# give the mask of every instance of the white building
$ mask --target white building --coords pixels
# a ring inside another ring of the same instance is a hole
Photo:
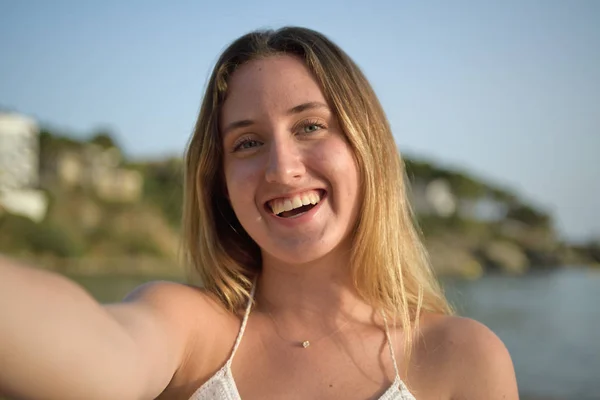
[[[453,193],[449,183],[444,179],[435,179],[429,182],[421,181],[416,181],[412,183],[410,191],[411,201],[413,208],[417,214],[434,215],[440,217],[447,217],[451,215],[456,211],[457,205],[457,199]]]
[[[48,200],[43,192],[37,190],[39,175],[39,127],[35,121],[25,116],[14,113],[0,113],[0,213],[4,211],[28,217],[36,221],[41,221],[45,216],[48,204]]]
[[[35,188],[38,183],[39,153],[39,128],[35,121],[25,116],[14,113],[0,113],[0,191],[4,191]]]

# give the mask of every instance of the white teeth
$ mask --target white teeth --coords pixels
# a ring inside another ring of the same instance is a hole
[[[292,200],[293,209],[298,208],[303,206],[303,202],[300,196],[295,196]]]
[[[294,207],[292,203],[289,199],[285,199],[284,202],[283,207],[283,211],[290,211],[295,208]]]
[[[297,208],[307,205],[311,204],[316,205],[320,200],[320,193],[316,191],[312,191],[293,196],[294,197],[289,198],[281,199],[276,199],[269,202],[269,205],[274,214],[279,214],[285,211],[290,211]]]

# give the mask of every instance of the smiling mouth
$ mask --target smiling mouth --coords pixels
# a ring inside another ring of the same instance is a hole
[[[265,205],[267,210],[278,217],[285,218],[291,218],[298,217],[309,211],[322,201],[325,196],[326,192],[320,189],[318,190],[313,190],[297,194],[293,196],[289,197],[275,199],[268,201]]]

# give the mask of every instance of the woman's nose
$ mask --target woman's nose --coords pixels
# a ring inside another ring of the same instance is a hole
[[[265,174],[266,180],[271,183],[290,184],[302,177],[306,170],[298,147],[293,138],[284,138],[286,139],[273,140],[270,145],[268,162]]]

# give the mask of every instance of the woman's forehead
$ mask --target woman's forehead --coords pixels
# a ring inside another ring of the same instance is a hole
[[[289,110],[301,104],[316,102],[327,103],[318,83],[304,63],[297,57],[286,55],[277,55],[250,61],[238,68],[232,75],[228,83],[228,92],[221,111],[221,120],[226,123],[233,120],[241,119],[256,118],[260,116],[285,114]]]

